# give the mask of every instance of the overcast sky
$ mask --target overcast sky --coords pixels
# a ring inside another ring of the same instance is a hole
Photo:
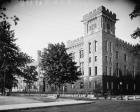
[[[64,42],[65,44],[68,40],[72,40],[77,38],[83,36],[84,31],[83,24],[81,21],[84,14],[88,13],[102,5],[103,5],[107,8],[113,12],[117,14],[117,18],[120,20],[116,23],[116,36],[124,40],[132,43],[132,39],[130,38],[130,34],[139,26],[140,26],[139,18],[137,18],[132,21],[129,16],[130,12],[132,12],[134,5],[126,0],[28,0],[31,2],[14,2],[8,5],[8,12],[9,16],[14,15],[18,16],[20,20],[18,24],[15,28],[15,38],[18,38],[17,43],[23,52],[25,52],[29,55],[33,57],[35,60],[37,57],[37,50],[42,50],[42,48],[47,47],[47,44],[50,43]]]

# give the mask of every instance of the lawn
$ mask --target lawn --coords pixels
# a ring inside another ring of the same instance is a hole
[[[87,104],[78,105],[66,106],[52,107],[44,108],[32,109],[26,110],[22,110],[6,111],[9,112],[140,112],[140,101],[119,101],[103,100],[96,100],[95,103]]]
[[[20,96],[0,96],[0,105],[7,105],[11,104],[9,105],[16,104],[20,104],[31,103],[35,103],[50,102],[55,101],[55,99],[51,99],[46,97],[38,96],[22,96],[24,97]]]

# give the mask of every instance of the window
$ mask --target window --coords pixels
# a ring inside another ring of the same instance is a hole
[[[88,43],[89,47],[89,53],[91,53],[91,42]]]
[[[95,56],[95,63],[97,60],[97,56]]]
[[[110,30],[110,25],[111,24],[107,23],[107,31],[109,34]]]
[[[80,70],[82,74],[83,76],[84,74],[84,62],[80,62]]]
[[[89,76],[91,76],[91,67],[89,67]]]
[[[112,43],[110,41],[109,46],[109,50],[111,53],[112,49]]]
[[[133,76],[135,79],[135,66],[133,64]]]
[[[95,77],[97,74],[97,66],[95,66]]]
[[[91,81],[89,81],[89,88],[91,88]]]
[[[105,44],[105,50],[107,53],[108,49],[108,43],[106,39]]]
[[[106,65],[108,61],[107,59],[107,56],[105,56],[105,61]]]
[[[112,64],[112,57],[110,57],[109,60],[110,64]]]
[[[109,70],[109,74],[111,77],[112,73],[112,67],[110,67]]]
[[[71,84],[71,89],[74,89],[75,88],[74,84]]]
[[[107,91],[109,89],[109,85],[107,81]]]
[[[128,88],[128,84],[126,84],[126,88],[128,91],[129,86]]]
[[[82,50],[80,50],[79,54],[80,52],[80,58],[83,58],[84,56],[84,51]]]
[[[126,65],[124,65],[124,75],[126,75]]]
[[[105,66],[105,75],[107,75],[108,69],[107,71],[107,66]]]
[[[116,59],[118,59],[118,51],[116,51]]]
[[[95,91],[96,87],[96,80],[93,84],[93,88]]]
[[[118,83],[118,91],[120,89],[120,85]]]
[[[96,26],[95,22],[93,25],[92,23],[89,27],[89,30],[92,31],[94,31],[96,27]]]
[[[126,54],[124,54],[124,60],[126,63]]]
[[[134,83],[134,91],[136,89],[136,85]]]
[[[80,82],[80,89],[83,89],[84,87],[84,83],[82,82]]]
[[[119,65],[120,64],[116,63],[116,75],[119,76]]]
[[[90,33],[94,32],[97,26],[95,20],[96,19],[89,21],[87,25],[87,32]]]
[[[97,50],[97,41],[95,39],[94,43],[95,45],[95,53]]]
[[[91,63],[91,57],[89,57],[89,63]]]
[[[111,82],[111,88],[113,91],[113,82]]]
[[[75,60],[75,53],[71,53],[72,59],[73,60]]]

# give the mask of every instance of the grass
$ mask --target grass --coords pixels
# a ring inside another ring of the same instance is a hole
[[[26,110],[8,111],[6,112],[140,112],[140,101],[120,101],[104,100],[96,100],[95,103],[87,104],[76,105],[68,106],[64,106],[52,107],[46,108],[30,109]]]

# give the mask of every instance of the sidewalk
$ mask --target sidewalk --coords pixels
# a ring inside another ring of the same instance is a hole
[[[34,108],[49,107],[58,106],[71,105],[82,104],[86,104],[91,103],[94,101],[89,101],[75,100],[68,99],[66,100],[58,100],[54,102],[39,103],[32,103],[20,104],[16,104],[4,105],[0,105],[0,111],[13,110],[25,109]]]

